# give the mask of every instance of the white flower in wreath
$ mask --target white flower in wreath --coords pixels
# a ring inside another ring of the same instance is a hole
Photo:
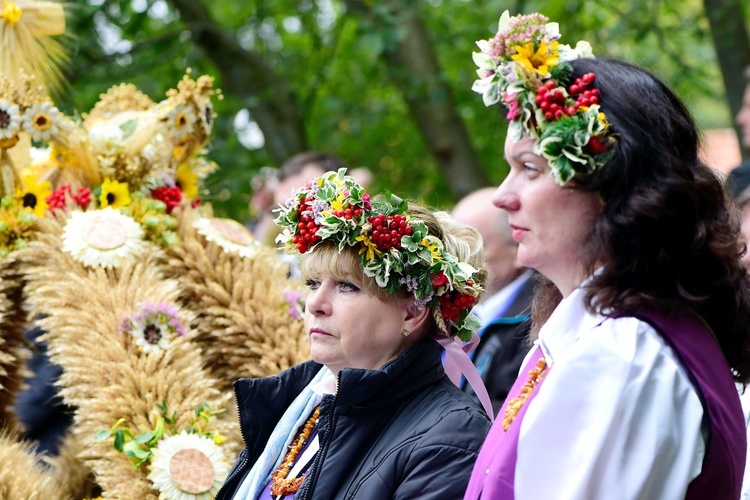
[[[218,445],[210,437],[184,432],[179,434],[162,438],[152,450],[153,456],[150,461],[148,478],[160,493],[160,498],[175,500],[209,500],[215,497],[229,471],[229,465]]]
[[[185,105],[177,105],[167,114],[167,125],[168,135],[180,141],[190,135],[192,132],[197,119],[196,115],[192,107]]]
[[[22,120],[23,130],[31,136],[33,140],[39,142],[48,141],[54,137],[59,133],[58,121],[61,115],[58,109],[50,102],[44,102],[35,104],[27,109],[23,115]]]
[[[21,125],[21,116],[19,106],[5,99],[0,99],[0,140],[5,139],[10,139],[16,136],[20,129]]]
[[[140,225],[132,218],[110,208],[86,212],[78,211],[72,212],[70,217],[67,221],[62,236],[63,241],[62,250],[68,253],[75,259],[87,267],[117,268],[125,263],[134,261],[136,257],[144,252],[147,244],[143,239],[144,232]]]

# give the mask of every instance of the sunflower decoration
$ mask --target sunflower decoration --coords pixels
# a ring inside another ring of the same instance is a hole
[[[32,173],[28,173],[22,177],[22,187],[18,188],[15,193],[16,203],[21,207],[39,217],[43,217],[48,207],[46,199],[51,195],[52,191],[49,181],[41,181]]]
[[[29,240],[33,238],[36,229],[35,218],[31,213],[17,204],[14,198],[10,197],[3,197],[0,201],[0,257],[4,257],[15,250],[18,250],[26,247]]]
[[[128,187],[128,183],[119,182],[110,178],[106,178],[101,187],[101,192],[98,198],[101,206],[103,208],[111,207],[117,209],[128,206],[131,202],[130,192]]]
[[[143,239],[144,232],[140,225],[132,218],[111,208],[86,212],[78,211],[73,211],[64,226],[62,238],[62,250],[87,267],[117,268],[126,263],[131,262],[146,251],[147,244]]]
[[[189,165],[183,163],[178,166],[175,178],[175,183],[177,187],[179,187],[183,195],[189,200],[193,200],[199,195],[198,180],[198,175],[191,169]]]

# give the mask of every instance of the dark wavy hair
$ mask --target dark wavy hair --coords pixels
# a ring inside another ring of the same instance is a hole
[[[593,176],[576,182],[576,188],[598,193],[604,202],[604,207],[582,249],[582,261],[590,273],[601,263],[607,264],[587,285],[585,298],[588,309],[603,314],[636,312],[643,309],[692,310],[701,316],[713,331],[738,382],[750,382],[750,282],[739,258],[744,247],[739,241],[739,218],[720,179],[698,158],[699,136],[689,111],[676,95],[651,72],[625,62],[609,59],[580,59],[572,62],[575,78],[594,71],[602,109],[617,139],[612,159]],[[545,320],[561,297],[553,286],[542,286],[537,297],[534,316],[537,322]]]

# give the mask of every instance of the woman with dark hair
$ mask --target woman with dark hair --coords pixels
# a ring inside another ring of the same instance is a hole
[[[284,230],[279,240],[300,258],[300,271],[309,288],[305,310],[305,324],[313,360],[291,368],[276,377],[239,380],[235,386],[245,447],[216,499],[435,499],[459,498],[468,483],[470,472],[491,421],[448,377],[441,362],[442,344],[447,358],[473,366],[452,337],[470,340],[479,321],[469,312],[482,290],[485,273],[481,266],[483,251],[479,232],[455,221],[443,212],[434,212],[391,196],[371,200],[364,188],[342,170],[327,173],[293,192],[276,221]],[[444,474],[446,479],[438,482],[435,474]],[[485,390],[485,404],[491,409]]]
[[[581,42],[574,48],[559,43],[558,27],[539,14],[511,17],[505,12],[495,38],[477,43],[482,51],[475,55],[480,77],[474,87],[488,105],[501,101],[507,106],[510,123],[505,152],[511,171],[494,196],[494,204],[508,212],[521,264],[537,269],[547,280],[534,302],[533,315],[538,338],[479,455],[465,498],[506,499],[517,498],[738,499],[746,453],[744,420],[735,383],[750,380],[750,282],[740,262],[739,224],[720,180],[698,159],[698,135],[689,111],[653,73],[620,61],[592,58],[589,44]]]

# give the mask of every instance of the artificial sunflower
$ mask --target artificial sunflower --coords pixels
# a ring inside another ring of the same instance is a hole
[[[179,187],[182,192],[182,194],[190,200],[192,200],[199,194],[198,183],[198,177],[196,173],[194,173],[188,165],[183,163],[179,165],[175,177],[175,184]]]
[[[229,466],[222,451],[211,437],[188,433],[184,431],[179,434],[165,437],[159,441],[156,447],[152,449],[153,453],[149,467],[150,471],[148,478],[161,493],[160,497],[172,500],[211,500],[220,488],[229,470]]]
[[[43,217],[48,207],[46,199],[52,192],[49,181],[39,181],[37,177],[33,173],[29,172],[22,176],[22,187],[16,189],[15,196],[17,204],[38,217]]]
[[[116,268],[124,263],[132,261],[145,250],[146,244],[143,238],[143,229],[134,219],[110,208],[85,212],[73,211],[64,228],[62,250],[70,254],[85,266],[90,267]]]
[[[237,222],[230,219],[208,218],[199,218],[193,224],[197,231],[208,240],[216,244],[229,253],[234,253],[247,258],[253,257],[261,247],[261,243],[253,237],[251,233],[243,226]]]
[[[35,104],[27,109],[22,118],[22,122],[23,130],[33,137],[32,138],[36,142],[48,141],[59,133],[58,121],[60,114],[59,110],[49,102]]]
[[[12,147],[15,143],[14,139],[16,139],[21,126],[21,116],[19,106],[5,99],[0,99],[0,147]],[[3,145],[4,142],[13,142],[9,145]]]
[[[128,206],[131,202],[130,193],[128,187],[128,183],[122,183],[106,177],[101,187],[101,193],[99,197],[99,201],[102,208],[111,207],[116,209]]]

